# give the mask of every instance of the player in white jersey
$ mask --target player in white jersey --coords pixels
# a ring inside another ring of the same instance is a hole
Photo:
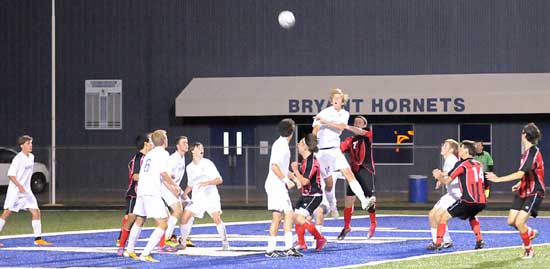
[[[440,221],[438,217],[452,205],[461,197],[461,192],[458,180],[455,180],[446,185],[447,193],[440,198],[440,199],[429,212],[429,218],[432,241],[427,247],[428,250],[432,250],[436,249],[435,243],[437,238],[437,227]],[[457,155],[459,146],[458,142],[452,139],[447,139],[441,146],[440,154],[442,155],[444,159],[443,172],[448,172],[453,169],[458,160]],[[444,236],[442,247],[445,248],[449,248],[453,246],[451,238],[447,229]],[[436,184],[436,189],[438,189],[442,186],[439,180]]]
[[[176,197],[164,186],[162,186],[162,196],[164,201],[171,208],[171,215],[168,220],[168,224],[164,239],[166,244],[179,249],[183,249],[183,246],[179,244],[177,239],[173,232],[178,220],[182,219],[183,208],[181,199],[184,197]],[[176,138],[176,150],[169,158],[170,168],[171,166],[170,174],[176,185],[179,187],[185,172],[185,155],[188,151],[188,138],[185,136],[180,136]],[[194,246],[192,242],[188,239],[186,243],[187,246]],[[192,218],[187,225],[191,226],[193,222]],[[180,231],[183,232],[183,223],[180,227]]]
[[[168,139],[164,130],[157,130],[151,134],[151,139],[155,147],[148,152],[143,161],[140,171],[139,186],[137,190],[137,198],[133,213],[138,216],[130,232],[127,250],[128,254],[132,259],[150,262],[159,262],[150,255],[152,250],[158,243],[161,239],[167,227],[167,221],[168,215],[166,212],[164,203],[162,199],[161,188],[163,184],[177,197],[182,193],[181,188],[175,184],[170,176],[169,161],[169,153],[165,150],[168,144]],[[156,223],[156,227],[152,233],[145,248],[139,258],[134,251],[136,242],[138,238],[146,218],[154,218]]]
[[[272,145],[269,164],[270,168],[264,187],[266,191],[268,200],[268,210],[272,212],[272,220],[269,231],[268,245],[266,251],[265,256],[270,257],[293,256],[304,256],[293,247],[292,224],[293,226],[293,210],[291,201],[287,190],[292,188],[296,185],[288,178],[294,178],[293,174],[289,173],[290,155],[289,143],[293,135],[295,124],[294,120],[286,118],[280,121],[278,125],[278,132],[280,136]],[[284,213],[284,223],[283,228],[284,232],[285,248],[284,252],[275,252],[278,230]]]
[[[18,143],[22,151],[14,157],[8,170],[9,183],[4,204],[4,210],[0,218],[0,233],[12,212],[19,212],[19,210],[28,210],[31,214],[32,221],[31,222],[35,238],[34,245],[52,245],[41,238],[41,216],[37,201],[33,194],[30,186],[34,163],[34,156],[32,153],[32,144],[33,138],[27,135],[24,135],[18,138]],[[4,245],[0,243],[0,247]]]
[[[191,203],[185,209],[181,222],[183,224],[182,228],[182,241],[186,240],[190,232],[191,226],[187,225],[193,217],[203,218],[205,211],[209,214],[216,225],[217,232],[220,236],[222,243],[222,250],[229,250],[229,245],[227,235],[226,228],[221,218],[222,213],[219,193],[216,186],[222,184],[223,180],[216,167],[211,160],[204,158],[204,148],[201,143],[195,142],[191,147],[191,152],[193,157],[192,161],[187,167],[187,171],[188,185],[185,190],[185,196],[192,192],[192,196]]]
[[[313,128],[313,133],[316,134],[319,140],[319,151],[316,155],[321,167],[321,175],[326,182],[326,196],[332,210],[336,210],[334,191],[331,187],[333,184],[332,173],[336,171],[340,171],[346,179],[351,189],[355,195],[361,202],[362,208],[366,210],[372,206],[376,200],[375,196],[365,197],[363,190],[351,170],[347,160],[340,149],[340,136],[343,130],[348,126],[349,114],[343,107],[347,97],[340,89],[333,89],[329,98],[332,106],[325,108],[314,117]]]

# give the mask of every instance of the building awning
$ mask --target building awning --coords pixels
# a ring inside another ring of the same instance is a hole
[[[304,76],[268,77],[194,78],[176,98],[176,117],[248,116],[313,115],[329,105],[328,99],[330,88],[341,88],[350,98],[347,108],[352,114],[379,115],[482,114],[513,114],[550,113],[550,74],[538,73],[528,74],[467,74],[445,75],[398,75],[376,76]]]

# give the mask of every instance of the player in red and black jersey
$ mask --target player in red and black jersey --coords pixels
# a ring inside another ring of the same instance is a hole
[[[433,249],[441,249],[442,245],[443,237],[445,233],[448,220],[455,217],[463,219],[469,219],[472,230],[476,237],[476,242],[475,249],[479,249],[483,248],[485,244],[481,234],[479,221],[475,216],[484,209],[486,204],[486,198],[484,190],[484,176],[481,163],[471,158],[475,153],[474,141],[465,140],[460,144],[459,153],[460,161],[456,163],[454,168],[446,174],[438,169],[433,169],[433,176],[442,183],[446,185],[454,180],[458,180],[462,195],[460,199],[458,200],[439,216],[440,222],[437,228],[437,238]]]
[[[305,230],[307,230],[313,235],[316,240],[316,251],[320,251],[325,245],[327,241],[320,233],[312,222],[308,219],[313,213],[317,207],[321,204],[323,197],[323,191],[321,185],[321,176],[319,164],[313,153],[318,151],[317,144],[317,137],[312,134],[308,134],[305,138],[301,139],[298,145],[298,150],[303,159],[300,170],[296,161],[291,164],[297,186],[301,186],[301,196],[295,206],[295,210],[294,219],[295,229],[298,239],[296,249],[306,250],[307,246],[305,242]]]
[[[533,257],[534,253],[530,242],[538,235],[538,231],[527,226],[526,223],[530,215],[534,217],[538,216],[538,209],[544,197],[545,190],[544,175],[544,164],[541,152],[537,145],[541,137],[541,133],[538,127],[533,123],[529,123],[523,127],[521,137],[522,148],[525,149],[521,159],[519,171],[502,177],[498,177],[493,173],[487,173],[488,180],[495,182],[503,182],[512,181],[520,179],[520,181],[512,187],[512,191],[516,192],[514,200],[508,216],[508,224],[515,228],[519,231],[525,250],[523,258],[528,259]]]
[[[375,187],[375,167],[372,148],[372,141],[373,135],[371,130],[367,127],[368,123],[366,118],[362,116],[356,116],[354,120],[354,125],[345,128],[354,133],[354,136],[346,138],[341,144],[340,148],[344,152],[349,152],[349,162],[352,170],[371,206],[367,209],[371,222],[368,237],[371,238],[374,234],[376,227],[376,207],[375,203],[376,199],[374,195]],[[337,238],[339,240],[343,240],[347,234],[351,231],[351,219],[353,212],[354,204],[356,197],[354,193],[348,185],[346,192],[344,215],[344,227]]]
[[[133,156],[128,164],[128,187],[126,193],[126,212],[122,220],[121,230],[117,242],[117,246],[122,247],[123,251],[131,227],[135,221],[136,217],[132,212],[136,201],[136,191],[138,184],[140,170],[142,161],[147,152],[151,150],[152,145],[149,141],[149,136],[144,134],[137,136],[135,141],[138,152]],[[118,254],[122,256],[122,253]]]

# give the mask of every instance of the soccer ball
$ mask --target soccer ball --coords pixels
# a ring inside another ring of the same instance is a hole
[[[295,18],[292,12],[287,10],[280,12],[278,17],[278,21],[282,28],[288,29],[294,26],[295,22]]]

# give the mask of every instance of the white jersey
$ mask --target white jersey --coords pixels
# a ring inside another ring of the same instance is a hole
[[[447,191],[449,195],[456,199],[460,199],[461,195],[461,192],[459,184],[459,180],[452,180],[447,186],[446,184]],[[458,162],[458,158],[453,154],[450,154],[445,160],[443,168],[443,172],[448,172],[452,170],[457,162]]]
[[[202,187],[198,187],[200,183],[210,181],[221,177],[216,167],[213,162],[208,159],[204,158],[197,163],[192,162],[187,166],[188,184],[192,189],[192,199],[194,203],[199,202],[207,202],[210,200],[219,200],[220,198],[216,185],[211,185]]]
[[[340,136],[342,132],[341,130],[331,128],[325,124],[321,124],[318,120],[314,120],[312,127],[320,126],[317,136],[319,141],[318,146],[320,149],[323,148],[340,147]],[[343,108],[338,111],[336,111],[332,105],[330,107],[323,109],[318,115],[322,118],[330,122],[337,124],[342,124],[342,123],[347,125],[350,117],[349,112]]]
[[[162,147],[158,146],[146,154],[141,165],[139,176],[139,185],[137,189],[137,196],[161,196],[161,187],[163,179],[161,175],[162,172],[167,172],[165,173],[170,174],[169,163],[169,153]]]
[[[171,170],[169,174],[177,185],[180,185],[182,179],[184,175],[186,166],[185,161],[185,156],[181,156],[177,151],[170,155],[169,159]]]
[[[274,172],[272,171],[271,166],[273,164],[277,164],[284,176],[287,176],[289,171],[290,157],[290,151],[288,141],[288,139],[284,137],[279,137],[273,144],[271,150],[269,165],[269,172],[265,184],[266,189],[271,188],[272,184],[284,184]]]
[[[34,160],[34,156],[31,152],[27,157],[23,152],[19,152],[13,159],[10,166],[8,170],[7,176],[14,176],[19,183],[23,186],[27,192],[31,192],[30,184],[31,182],[31,177],[33,172]],[[10,180],[9,183],[9,188],[13,188],[18,190],[16,185]]]

